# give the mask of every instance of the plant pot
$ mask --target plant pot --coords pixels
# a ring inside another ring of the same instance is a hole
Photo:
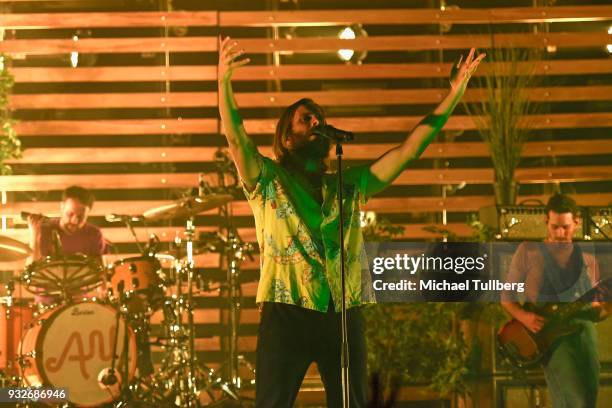
[[[519,184],[514,180],[499,180],[493,183],[493,187],[494,191],[496,204],[499,206],[515,205],[517,198],[518,194],[518,190]]]

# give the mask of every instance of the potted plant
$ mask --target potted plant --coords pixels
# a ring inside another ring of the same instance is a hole
[[[483,95],[481,101],[476,103],[464,103],[467,112],[473,116],[478,132],[489,148],[494,172],[494,182],[493,186],[497,205],[513,205],[516,201],[518,186],[514,178],[515,170],[520,163],[523,144],[529,135],[531,124],[528,116],[535,113],[536,105],[531,102],[529,96],[530,88],[534,86],[536,79],[534,75],[534,62],[537,51],[509,47],[507,48],[494,48],[487,51],[487,65],[484,76],[480,78],[480,89]]]

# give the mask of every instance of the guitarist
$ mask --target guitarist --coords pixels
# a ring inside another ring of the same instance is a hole
[[[574,200],[567,195],[557,194],[549,199],[546,208],[546,217],[547,235],[544,243],[526,242],[520,244],[513,257],[508,273],[508,282],[525,282],[525,301],[538,304],[549,302],[573,302],[599,282],[599,269],[594,256],[582,252],[579,246],[572,243],[573,236],[580,220],[579,209]],[[581,328],[572,334],[561,338],[554,346],[543,363],[543,370],[554,408],[564,408],[595,407],[597,398],[600,366],[596,345],[596,334],[593,322],[604,319],[610,312],[609,304],[595,300],[571,321]],[[512,293],[503,291],[501,304],[511,315],[533,333],[539,332],[546,323],[545,317],[527,309],[521,305]]]

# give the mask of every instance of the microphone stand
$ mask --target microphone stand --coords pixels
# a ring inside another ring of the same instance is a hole
[[[115,407],[128,407],[131,401],[133,400],[129,382],[129,372],[130,368],[129,359],[129,329],[127,324],[128,316],[127,308],[123,310],[125,315],[123,339],[122,359],[123,365],[123,369],[119,400],[115,405]],[[126,295],[122,290],[119,294],[120,298],[120,305],[124,305],[126,302]],[[119,313],[121,313],[121,306],[119,308]],[[118,323],[116,327],[120,327]]]
[[[101,380],[101,383],[106,386],[110,386],[114,385],[119,381],[115,373],[117,360],[117,352],[118,344],[119,330],[121,311],[119,306],[116,312],[116,319],[115,324],[113,348],[112,355],[111,366],[107,374],[105,374]],[[120,292],[124,291],[123,290],[123,282],[120,282],[119,285]]]
[[[123,221],[130,231],[134,238],[138,249],[141,254],[144,254],[143,249],[143,247],[139,241],[136,233],[133,226],[132,221],[130,218],[125,218]]]
[[[349,378],[349,358],[347,321],[346,298],[346,279],[345,262],[344,239],[344,231],[343,196],[342,158],[343,152],[342,145],[340,140],[336,140],[336,152],[338,167],[338,193],[337,191],[339,214],[339,226],[340,264],[342,297],[341,314],[341,368],[342,390],[342,396],[343,408],[349,408],[350,383]]]

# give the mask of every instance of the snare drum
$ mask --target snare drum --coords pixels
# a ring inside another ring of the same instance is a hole
[[[68,397],[70,402],[79,406],[88,407],[96,406],[113,401],[119,394],[119,386],[104,386],[99,379],[111,367],[114,347],[116,316],[115,308],[95,302],[82,302],[57,308],[44,313],[33,327],[26,332],[20,347],[20,356],[23,360],[22,376],[29,386],[40,387],[65,388],[69,390]],[[127,326],[128,333],[129,369],[129,382],[134,376],[136,365],[136,345],[134,333],[121,316],[119,326],[117,356],[122,356],[124,334]],[[120,357],[117,363],[118,378],[123,371]]]
[[[51,297],[71,296],[91,290],[100,285],[103,281],[103,269],[97,259],[81,255],[73,255],[69,256],[56,258],[48,257],[30,264],[21,278],[25,288],[32,293],[39,295]]]
[[[18,370],[17,361],[18,345],[26,331],[31,325],[34,319],[35,310],[33,306],[23,302],[15,302],[15,298],[8,297],[4,298],[0,298],[0,369],[11,375],[18,375]]]
[[[163,281],[160,276],[161,267],[159,262],[155,257],[144,256],[123,259],[116,262],[112,265],[110,275],[110,284],[115,298],[124,295],[128,298],[128,308],[133,312],[142,312],[148,307],[158,308],[157,299],[164,293]]]

